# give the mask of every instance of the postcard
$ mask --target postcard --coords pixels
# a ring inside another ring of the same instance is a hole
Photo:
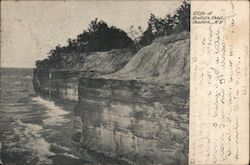
[[[0,135],[0,164],[44,164],[48,165],[63,164],[105,164],[172,165],[203,164],[238,165],[249,164],[249,1],[225,1],[187,0],[153,1],[130,0],[112,1],[106,0],[98,1],[78,0],[50,1],[34,1],[22,0],[12,1],[2,0],[1,5],[1,52]]]

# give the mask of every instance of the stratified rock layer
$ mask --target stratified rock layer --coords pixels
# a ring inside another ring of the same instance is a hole
[[[93,79],[87,78],[82,78],[79,83],[79,101],[75,113],[81,116],[82,126],[82,143],[87,147],[98,152],[103,153],[108,156],[125,160],[132,163],[147,164],[187,164],[188,142],[188,118],[189,90],[181,86],[158,86],[147,84],[137,82],[139,81],[129,80]]]
[[[52,69],[44,68],[34,69],[33,76],[33,84],[35,91],[46,96],[51,97],[55,97],[69,100],[78,101],[78,84],[79,78],[84,77],[91,77],[105,74],[109,74],[117,71],[120,69],[132,58],[133,54],[132,50],[126,49],[120,50],[113,50],[105,52],[93,52],[77,54],[72,53],[70,54],[61,54],[61,56],[65,58],[65,63],[68,65],[63,69],[58,69],[54,68]]]
[[[58,70],[34,70],[34,76],[33,81],[35,90],[43,94],[77,102],[74,113],[81,118],[81,123],[75,127],[81,128],[81,144],[86,148],[116,159],[124,160],[133,164],[188,164],[188,138],[189,108],[189,56],[190,46],[189,33],[184,32],[170,36],[156,39],[152,44],[141,49],[138,53],[133,56],[131,52],[115,50],[110,52],[96,52],[85,54],[78,56],[68,56],[67,65],[72,69]]]
[[[101,76],[104,78],[126,80],[135,80],[143,82],[159,84],[165,85],[172,84],[184,85],[189,86],[189,72],[190,64],[189,59],[190,55],[190,37],[188,32],[181,32],[183,33],[175,34],[170,36],[164,37],[159,38],[153,41],[153,43],[143,48],[136,54],[132,58],[122,69],[117,72],[107,75]]]
[[[160,38],[156,40],[150,45],[141,49],[121,70],[115,73],[89,78],[81,78],[79,82],[79,100],[74,113],[81,117],[82,127],[82,134],[81,141],[85,147],[95,151],[117,159],[125,160],[128,162],[138,164],[187,164],[188,160],[188,133],[189,111],[189,33],[185,33]]]

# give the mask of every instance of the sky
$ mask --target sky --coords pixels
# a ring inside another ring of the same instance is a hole
[[[110,25],[113,25],[126,31],[127,31],[131,25],[140,26],[144,29],[147,27],[147,21],[151,13],[155,14],[158,17],[163,17],[167,14],[172,13],[182,4],[181,0],[172,0],[168,1],[1,1],[1,67],[5,67],[30,68],[35,67],[35,61],[43,59],[47,57],[50,50],[59,44],[62,45],[66,45],[66,41],[70,38],[73,39],[85,29],[87,29],[90,21],[96,18],[102,19]]]

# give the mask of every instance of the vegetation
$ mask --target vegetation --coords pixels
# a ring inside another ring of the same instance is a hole
[[[139,49],[140,45],[139,43],[143,34],[143,31],[141,27],[142,26],[134,27],[132,24],[129,28],[128,35],[133,39],[135,47],[137,50]]]
[[[59,45],[57,46],[49,52],[49,58],[42,61],[36,61],[36,66],[42,68],[63,68],[64,66],[64,59],[65,57],[61,54],[79,53],[101,51],[107,51],[113,49],[119,49],[133,47],[134,44],[132,39],[128,37],[127,33],[122,30],[117,28],[114,26],[109,27],[103,20],[99,21],[96,17],[96,19],[90,22],[88,30],[84,30],[83,33],[79,34],[76,39],[68,39],[68,43],[67,46],[60,47],[62,46]]]
[[[182,5],[177,9],[176,13],[172,16],[169,14],[165,16],[167,17],[162,18],[158,18],[153,14],[152,13],[148,21],[148,26],[146,30],[144,32],[139,42],[139,44],[145,46],[145,45],[149,45],[154,39],[161,36],[165,36],[169,35],[173,33],[178,33],[182,31],[190,31],[190,3],[184,1]]]
[[[129,47],[133,45],[133,43],[132,39],[128,37],[126,32],[113,26],[109,27],[108,26],[104,21],[100,20],[99,22],[97,18],[95,20],[91,21],[88,31],[85,31],[81,34],[77,36],[77,43],[79,43],[80,51],[86,52],[101,51],[107,51],[113,49],[118,49],[125,48]]]
[[[74,39],[68,39],[68,43],[67,46],[57,46],[49,52],[49,58],[41,61],[36,61],[37,68],[63,68],[67,65],[65,61],[65,53],[68,57],[72,54],[78,54],[86,52],[104,51],[108,51],[112,49],[132,48],[136,48],[136,50],[143,46],[149,45],[157,37],[169,35],[173,33],[177,33],[183,31],[190,31],[190,4],[184,0],[183,4],[178,8],[175,14],[171,15],[167,15],[163,18],[158,18],[152,13],[148,21],[148,25],[144,33],[142,29],[139,25],[137,28],[132,25],[129,29],[128,34],[122,30],[117,28],[114,26],[108,26],[107,23],[102,20],[94,19],[96,20],[91,21],[87,30],[85,30]]]

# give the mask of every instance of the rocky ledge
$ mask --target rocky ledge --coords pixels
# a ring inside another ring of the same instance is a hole
[[[188,136],[189,96],[189,91],[185,87],[172,85],[166,86],[159,86],[142,83],[132,80],[118,80],[91,78],[82,78],[79,83],[79,99],[78,104],[75,110],[76,114],[81,117],[82,127],[82,134],[81,141],[83,146],[114,158],[124,160],[133,164],[186,164],[188,159],[187,155],[188,151]]]

